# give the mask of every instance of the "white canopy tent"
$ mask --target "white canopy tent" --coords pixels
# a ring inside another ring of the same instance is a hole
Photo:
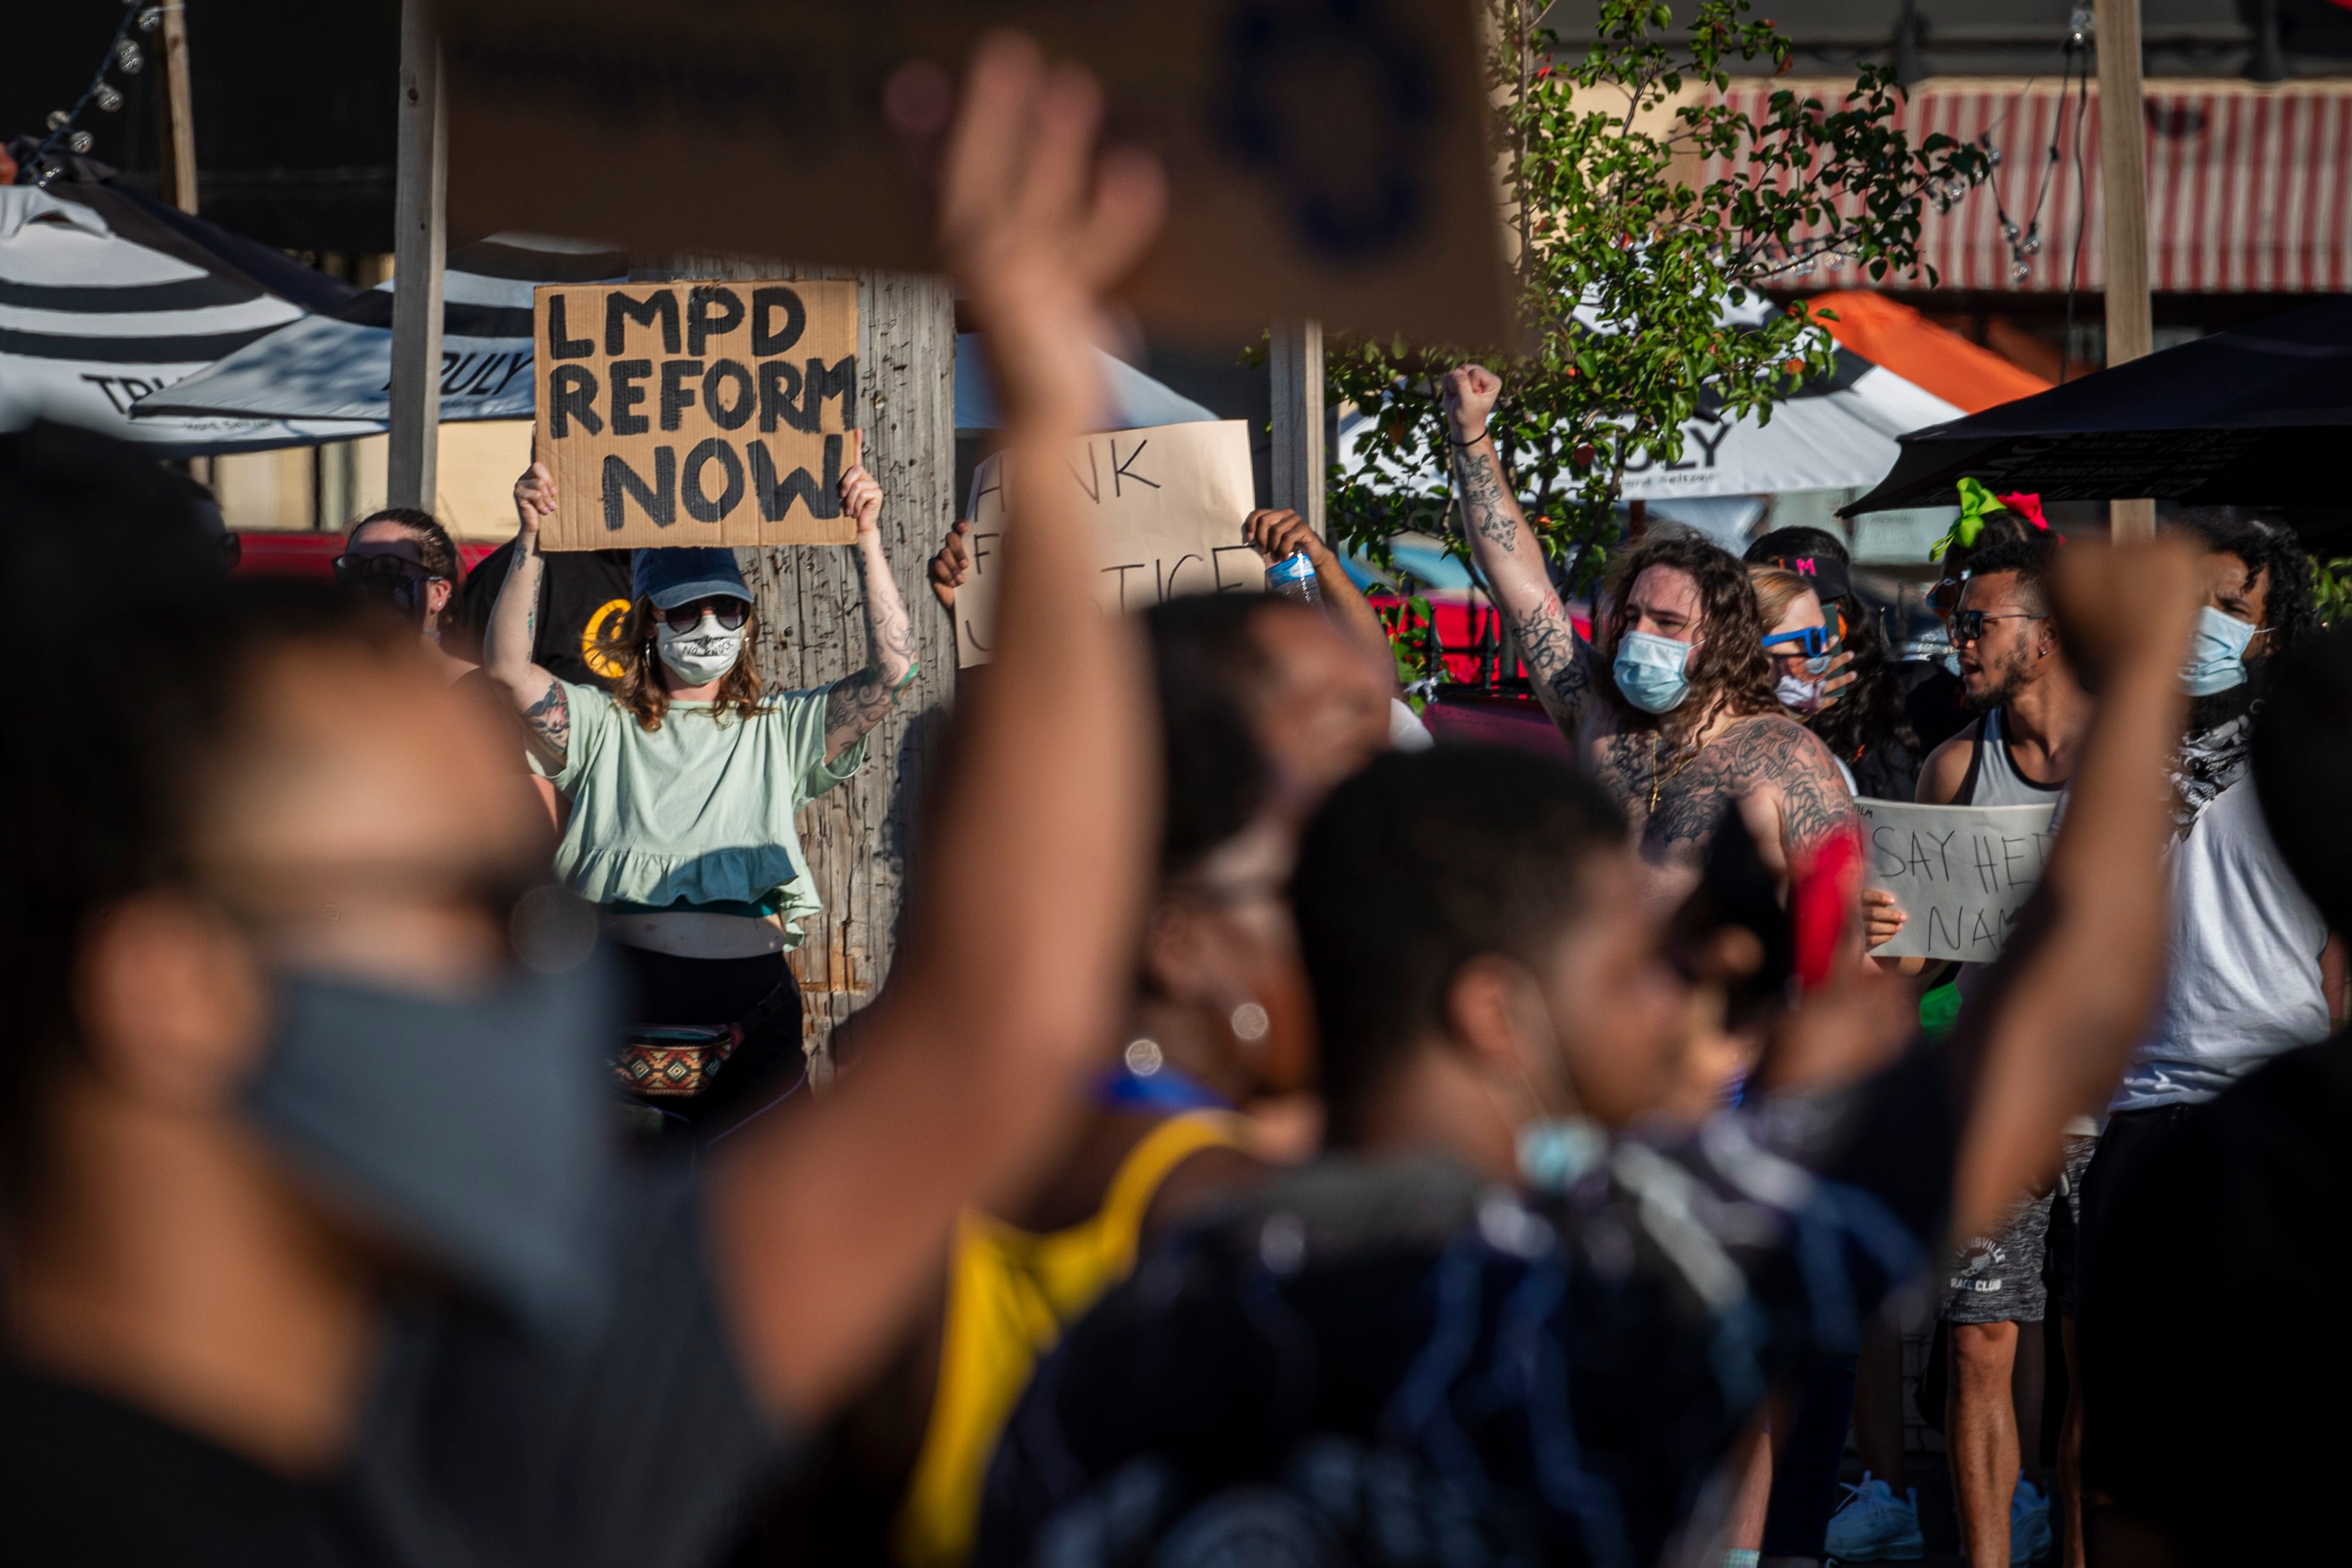
[[[260,339],[140,402],[137,418],[235,415],[297,419],[367,419],[379,427],[390,418],[393,281],[387,280],[331,313],[310,316]],[[625,277],[625,256],[600,246],[538,237],[499,235],[450,253],[444,272],[442,422],[526,419],[533,416],[533,291],[540,284],[614,281]]]
[[[27,185],[0,187],[0,430],[20,429],[41,418],[102,430],[167,456],[212,455],[307,444],[374,434],[381,423],[341,419],[254,417],[205,411],[167,418],[132,418],[131,409],[140,398],[205,370],[215,361],[308,316],[305,309],[206,246],[194,219],[174,226],[150,217],[134,199],[102,186],[82,189],[68,183],[53,191]],[[333,280],[309,274],[320,286],[336,289]]]

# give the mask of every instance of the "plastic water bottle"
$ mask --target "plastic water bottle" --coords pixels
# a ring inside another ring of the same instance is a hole
[[[1271,594],[1307,605],[1320,605],[1322,600],[1315,567],[1302,548],[1294,551],[1268,568],[1265,574],[1266,590]]]

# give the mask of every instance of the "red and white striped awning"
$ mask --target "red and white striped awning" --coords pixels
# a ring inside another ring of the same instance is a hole
[[[2269,87],[2233,82],[2155,79],[2145,89],[2152,288],[2165,292],[2338,292],[2352,288],[2352,81],[2307,82]],[[1992,192],[1980,185],[1948,214],[1928,208],[1922,224],[1922,260],[1935,267],[1945,288],[2063,292],[2074,255],[2080,198],[2088,201],[2076,286],[2098,291],[2104,277],[2097,89],[2092,86],[2076,142],[2076,95],[2049,78],[2033,81],[1956,79],[1921,83],[1897,120],[1914,140],[1937,131],[1970,142],[1984,135],[2003,158],[1994,175],[2001,204],[2021,226],[2028,221],[2045,169],[2050,175],[2038,216],[2042,245],[2022,281],[2011,278],[2015,258],[2001,235]],[[1846,86],[1787,80],[1734,85],[1728,96],[1734,106],[1758,116],[1773,92],[1794,89],[1836,110]],[[1803,281],[1812,287],[1869,284],[1850,272],[1816,274]],[[1924,288],[1925,276],[1889,279],[1881,287]],[[1708,160],[1709,179],[1730,172],[1726,161]],[[2053,136],[2062,154],[2054,169],[2047,162]]]

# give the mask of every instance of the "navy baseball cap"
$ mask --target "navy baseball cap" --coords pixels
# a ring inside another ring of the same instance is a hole
[[[727,596],[751,602],[754,600],[740,573],[734,550],[725,547],[687,547],[636,549],[633,565],[633,595],[650,599],[656,610],[666,611],[708,597]]]

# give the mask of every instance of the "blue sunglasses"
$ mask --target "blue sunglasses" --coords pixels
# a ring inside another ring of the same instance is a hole
[[[1825,627],[1817,624],[1789,632],[1767,635],[1761,639],[1761,645],[1769,653],[1778,651],[1792,655],[1801,653],[1809,658],[1825,658],[1833,648],[1833,639]],[[1782,648],[1783,643],[1795,646]]]

